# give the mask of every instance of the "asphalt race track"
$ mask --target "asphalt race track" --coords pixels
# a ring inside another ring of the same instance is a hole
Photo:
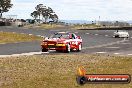
[[[9,32],[23,33],[33,35],[42,36],[50,36],[48,35],[55,33],[53,32],[64,31],[68,31],[73,32],[82,37],[83,41],[83,48],[81,52],[78,53],[98,54],[107,54],[125,56],[123,55],[131,56],[132,54],[132,30],[126,30],[129,32],[130,36],[127,40],[127,38],[113,38],[113,32],[117,30],[72,30],[68,29],[48,30],[28,29],[20,27],[21,28],[16,27],[12,27],[9,26],[5,27],[0,27],[0,31]],[[23,55],[46,54],[66,54],[64,53],[57,52],[53,51],[50,51],[46,53],[42,53],[41,51],[40,42],[38,41],[35,41],[31,42],[26,42],[16,43],[0,44],[0,56],[19,55]],[[79,52],[72,52],[69,54],[76,54]]]

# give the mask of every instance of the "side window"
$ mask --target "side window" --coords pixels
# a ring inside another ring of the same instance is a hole
[[[76,34],[74,34],[75,39],[77,39],[78,38]]]
[[[72,39],[72,34],[70,34],[69,37],[69,39]]]
[[[73,33],[72,35],[72,39],[75,39],[75,35]]]

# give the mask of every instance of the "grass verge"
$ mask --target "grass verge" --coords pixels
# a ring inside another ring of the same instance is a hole
[[[80,25],[82,24],[69,25],[70,26],[66,25],[52,24],[37,24],[39,25],[35,24],[29,24],[31,25],[27,25],[23,27],[30,29],[30,28],[34,29],[33,28],[37,29],[35,28],[40,29],[73,29],[71,30],[76,29],[94,29],[100,27],[94,24],[86,24]]]
[[[95,24],[85,24],[79,25],[81,24],[77,24],[71,27],[73,28],[70,29],[93,29],[101,27]]]
[[[39,37],[33,35],[21,34],[9,32],[0,32],[0,44],[3,43],[7,43],[20,42],[30,41],[39,40],[43,40],[41,39],[43,38]]]
[[[128,74],[132,75],[132,68],[131,70],[132,64],[132,57],[109,56],[93,55],[88,55],[84,54],[82,55],[43,55],[37,56],[39,55],[31,56],[12,57],[8,58],[0,58],[0,87],[3,88],[132,88],[132,83],[128,84],[87,84],[83,86],[81,86],[77,84],[75,78],[76,80],[77,67],[80,66],[84,66],[86,69],[88,74]]]
[[[65,25],[53,24],[37,24],[39,25],[35,24],[30,24],[32,25],[27,25],[23,27],[30,29],[28,28],[34,28],[37,29],[35,28],[40,29],[63,29],[67,27]]]

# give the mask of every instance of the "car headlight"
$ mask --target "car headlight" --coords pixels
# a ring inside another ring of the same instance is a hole
[[[56,44],[56,46],[66,46],[66,44],[62,43],[58,44],[60,43]]]
[[[49,44],[48,43],[44,41],[43,44],[45,45]]]

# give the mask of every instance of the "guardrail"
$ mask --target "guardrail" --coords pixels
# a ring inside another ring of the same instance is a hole
[[[110,28],[106,27],[100,28],[102,27],[98,28],[83,28],[85,29],[82,28],[77,30],[132,30],[132,27],[108,27]]]

